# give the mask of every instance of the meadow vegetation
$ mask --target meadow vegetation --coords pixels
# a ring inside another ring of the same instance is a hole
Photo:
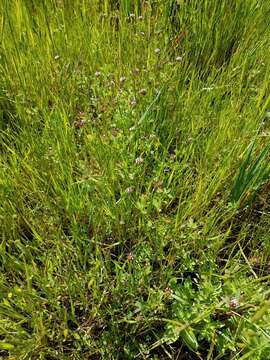
[[[0,0],[0,330],[0,359],[18,360],[113,359],[239,359],[270,360],[270,201],[269,195],[270,77],[270,4],[263,0],[166,0],[72,0]]]

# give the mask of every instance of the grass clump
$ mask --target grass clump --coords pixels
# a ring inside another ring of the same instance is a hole
[[[0,269],[0,359],[15,359],[266,359],[270,357],[269,300],[269,182],[269,47],[268,4],[260,1],[154,1],[72,1],[0,1],[0,85],[0,204]]]

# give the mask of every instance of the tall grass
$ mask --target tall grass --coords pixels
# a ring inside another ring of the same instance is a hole
[[[146,1],[44,1],[0,0],[0,190],[0,269],[0,357],[11,359],[269,359],[269,240],[268,154],[269,146],[269,48],[268,3],[263,1]]]

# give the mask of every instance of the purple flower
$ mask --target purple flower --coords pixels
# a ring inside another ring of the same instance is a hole
[[[237,299],[235,298],[231,298],[229,304],[230,307],[233,308],[237,308],[239,305],[239,303]]]

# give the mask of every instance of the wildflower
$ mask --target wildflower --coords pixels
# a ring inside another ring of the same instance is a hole
[[[124,191],[128,194],[133,193],[135,189],[133,188],[135,187],[129,187]]]
[[[59,56],[58,54],[54,56],[54,59],[57,60],[60,58],[60,54]]]
[[[87,118],[87,113],[83,111],[79,111],[77,115],[77,120],[74,125],[76,126],[74,127],[78,129],[80,128],[87,124],[90,121]]]
[[[141,36],[144,36],[145,34],[146,33],[142,31],[140,32]]]
[[[134,254],[131,252],[127,254],[127,260],[129,261],[133,261],[134,259]]]
[[[135,68],[133,71],[134,74],[137,75],[140,73],[140,69],[139,68]]]
[[[155,54],[160,54],[160,48],[156,48],[155,50]]]
[[[132,12],[129,16],[131,17],[129,18],[135,18],[135,14],[133,13]]]
[[[87,122],[87,120],[86,119],[82,119],[78,121],[75,123],[75,128],[78,129],[84,126]]]
[[[178,62],[180,62],[184,59],[180,56],[177,56],[175,60]]]
[[[139,90],[139,94],[145,96],[147,94],[147,90],[143,88],[144,89]]]
[[[162,187],[163,187],[163,183],[160,179],[156,179],[153,183],[153,187],[154,191],[161,192],[163,192]]]
[[[144,316],[142,314],[138,314],[135,319],[137,320],[135,321],[143,321],[144,320]]]
[[[254,256],[250,258],[249,261],[251,265],[256,266],[260,265],[260,258],[258,256]]]
[[[137,103],[136,99],[134,98],[130,100],[130,104],[131,106],[135,106]]]
[[[121,85],[125,82],[126,78],[125,76],[121,76],[120,79],[120,85]]]
[[[142,21],[144,19],[143,16],[139,16],[138,19],[138,20]]]
[[[141,156],[135,159],[135,163],[138,165],[142,164],[144,161],[144,160]]]
[[[166,287],[164,291],[166,295],[170,295],[173,294],[173,290],[169,287]]]
[[[129,130],[131,132],[136,130],[136,127],[134,126],[132,127],[130,127]]]
[[[113,127],[111,130],[111,133],[113,137],[117,137],[117,136],[119,133],[119,129],[117,127]]]
[[[238,300],[236,298],[232,298],[229,303],[229,305],[231,308],[235,308],[239,306]]]
[[[96,71],[95,74],[96,77],[100,77],[101,76],[101,72],[100,71]]]
[[[121,225],[125,225],[125,221],[124,220],[120,220],[119,224]]]

